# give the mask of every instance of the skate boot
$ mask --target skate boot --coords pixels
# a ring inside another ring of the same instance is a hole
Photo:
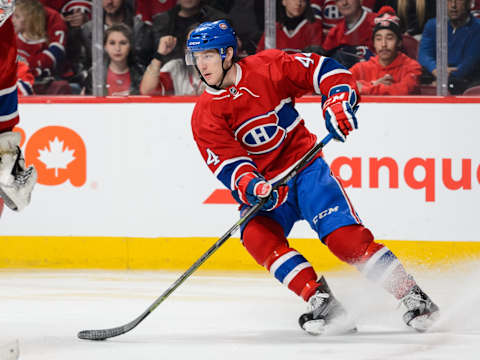
[[[320,335],[322,334],[331,335],[354,332],[357,330],[355,324],[348,316],[346,311],[340,302],[334,297],[323,276],[317,282],[319,285],[316,291],[308,301],[308,311],[300,316],[299,320],[299,324],[301,328],[310,334],[315,335]]]
[[[404,322],[409,326],[420,332],[426,331],[439,317],[439,307],[434,303],[431,300],[416,284],[404,298],[400,301],[404,304],[408,311],[403,316]]]

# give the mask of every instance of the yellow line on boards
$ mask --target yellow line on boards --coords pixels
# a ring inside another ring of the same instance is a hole
[[[42,236],[35,237],[17,236],[0,237],[0,268],[100,269],[188,269],[218,238],[138,238],[116,237],[64,237]],[[451,266],[457,263],[480,260],[480,242],[432,241],[404,241],[380,240],[396,254],[400,260],[408,265],[427,267]],[[202,269],[221,270],[263,270],[251,257],[237,238],[231,238],[202,265]],[[318,239],[290,239],[290,246],[298,250],[310,261],[317,271],[344,270],[350,268],[338,260]]]

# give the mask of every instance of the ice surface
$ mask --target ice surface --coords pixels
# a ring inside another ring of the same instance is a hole
[[[94,342],[77,339],[76,335],[79,330],[107,328],[125,324],[139,315],[178,278],[181,272],[93,271],[0,271],[0,345],[19,339],[21,360],[88,360],[196,359],[248,360],[287,359],[347,360],[422,359],[480,359],[480,309],[479,264],[466,264],[460,268],[440,271],[412,271],[420,285],[441,308],[442,314],[438,323],[428,333],[420,334],[408,328],[402,322],[403,307],[397,308],[397,301],[383,290],[368,282],[355,272],[325,274],[333,291],[357,321],[358,333],[344,336],[317,337],[306,334],[297,325],[298,316],[305,310],[305,304],[266,273],[226,273],[199,271],[183,284],[135,329],[124,335],[101,342]]]

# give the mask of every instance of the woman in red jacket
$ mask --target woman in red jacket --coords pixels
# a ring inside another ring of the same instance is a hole
[[[419,83],[418,79],[421,73],[421,68],[420,64],[400,51],[402,43],[402,36],[399,25],[399,19],[392,8],[388,7],[384,7],[379,11],[379,15],[375,20],[375,24],[373,32],[373,44],[377,55],[364,62],[360,62],[354,65],[350,70],[357,82],[358,88],[361,94],[372,95],[405,95],[417,93]]]

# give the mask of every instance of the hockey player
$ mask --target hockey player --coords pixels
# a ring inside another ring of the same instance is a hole
[[[0,113],[0,196],[8,207],[14,210],[19,211],[29,204],[32,191],[37,179],[37,173],[33,166],[26,168],[20,147],[21,135],[17,132],[12,131],[13,127],[19,122],[18,110],[17,79],[17,66],[16,59],[17,55],[16,44],[16,38],[11,18],[14,8],[14,0],[0,0],[0,59]],[[3,209],[3,202],[0,207]]]
[[[294,105],[295,98],[313,91],[322,96],[322,108],[327,128],[336,140],[344,142],[351,131],[357,128],[356,111],[359,101],[355,83],[350,72],[331,59],[308,53],[288,54],[279,50],[267,50],[235,62],[236,44],[235,32],[225,20],[202,24],[192,32],[187,41],[186,63],[195,65],[207,87],[194,108],[191,124],[194,138],[203,157],[211,171],[226,186],[241,205],[241,211],[267,198],[260,212],[241,228],[241,236],[243,244],[256,261],[272,273],[276,278],[308,303],[310,309],[300,316],[299,323],[303,329],[312,334],[355,330],[355,325],[349,320],[344,308],[332,293],[323,276],[317,280],[317,274],[305,257],[288,245],[287,237],[294,223],[300,220],[306,220],[333,254],[343,261],[353,265],[368,278],[378,282],[404,304],[407,310],[403,317],[405,323],[419,331],[426,330],[438,315],[438,308],[408,274],[396,256],[385,246],[374,241],[372,233],[363,225],[338,180],[320,155],[285,186],[273,189],[275,182],[285,174],[315,145],[316,136],[308,131]]]

